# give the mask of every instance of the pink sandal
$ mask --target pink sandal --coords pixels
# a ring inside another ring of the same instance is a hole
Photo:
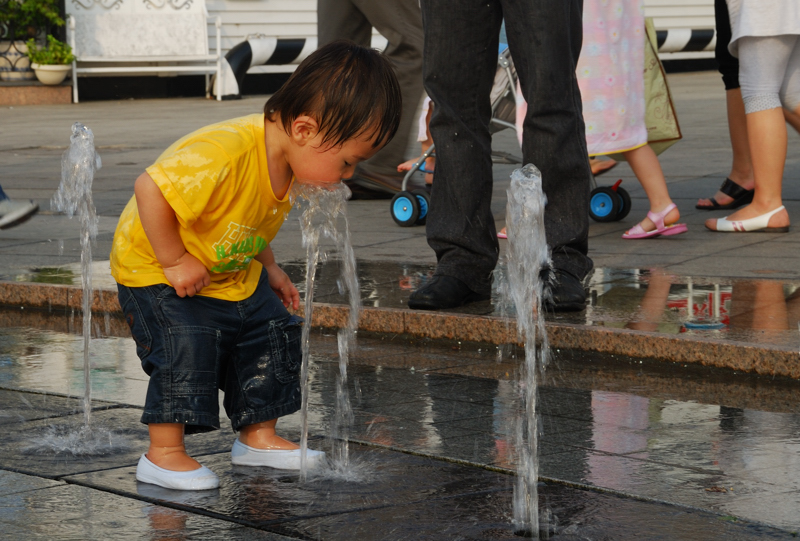
[[[656,229],[649,231],[645,231],[640,222],[621,236],[625,239],[639,239],[650,238],[660,236],[670,236],[684,233],[688,231],[686,224],[672,224],[667,227],[664,223],[664,219],[669,212],[677,207],[673,202],[660,213],[648,212],[647,217],[656,225]]]

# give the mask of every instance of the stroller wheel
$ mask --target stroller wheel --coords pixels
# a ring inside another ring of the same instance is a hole
[[[589,213],[591,218],[599,222],[609,222],[617,220],[622,203],[621,198],[612,188],[604,187],[598,187],[591,191],[590,198]]]
[[[392,198],[390,208],[392,217],[396,223],[402,227],[408,227],[413,226],[418,219],[420,214],[420,205],[417,197],[406,191],[400,191]]]
[[[426,190],[422,189],[418,189],[411,192],[412,195],[417,199],[419,206],[419,215],[414,225],[425,225],[430,206],[430,196]]]
[[[619,211],[615,219],[620,220],[624,219],[629,213],[631,209],[632,204],[631,199],[627,191],[624,188],[617,186],[616,191],[621,200],[621,206]]]

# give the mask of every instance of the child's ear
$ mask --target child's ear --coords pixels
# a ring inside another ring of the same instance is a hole
[[[319,126],[316,120],[312,117],[305,115],[301,115],[294,120],[291,125],[291,136],[295,143],[301,145],[305,145],[316,136],[319,130]]]

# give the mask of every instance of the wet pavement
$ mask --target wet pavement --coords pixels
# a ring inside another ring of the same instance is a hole
[[[91,341],[93,426],[114,441],[100,456],[77,455],[52,443],[83,425],[81,336],[27,328],[0,329],[0,409],[5,438],[0,443],[0,513],[5,531],[31,538],[106,538],[114,528],[125,528],[135,537],[188,538],[208,530],[210,538],[325,539],[512,539],[511,506],[514,467],[513,420],[518,408],[516,349],[363,335],[347,372],[354,417],[350,435],[351,469],[347,478],[315,473],[302,483],[296,473],[231,466],[229,451],[234,435],[226,423],[220,431],[187,437],[188,450],[221,476],[221,489],[202,493],[181,493],[135,482],[135,463],[146,447],[146,427],[138,422],[146,385],[130,338],[104,337]],[[541,507],[549,513],[553,539],[790,539],[799,531],[800,382],[694,367],[666,366],[660,361],[555,351],[539,391]],[[309,432],[311,447],[327,449],[335,408],[338,367],[336,337],[317,330],[312,335]],[[290,438],[299,438],[300,418],[296,413],[280,421],[280,430]]]
[[[622,222],[590,223],[590,254],[597,265],[587,284],[591,295],[584,313],[546,315],[550,327],[589,338],[572,341],[585,351],[558,348],[540,389],[541,506],[552,514],[553,539],[778,539],[794,537],[800,529],[800,382],[694,365],[703,354],[733,361],[747,353],[760,373],[798,373],[800,257],[797,234],[724,235],[705,231],[702,220],[726,214],[694,210],[695,200],[712,195],[730,168],[724,92],[715,72],[669,76],[684,140],[660,157],[670,191],[690,229],[687,235],[641,242],[623,241],[619,236],[647,212],[645,195],[625,163],[596,181],[606,186],[621,177],[633,200],[632,214]],[[0,364],[0,424],[6,436],[0,443],[0,519],[3,535],[12,538],[106,539],[120,537],[167,539],[512,539],[513,421],[517,409],[516,348],[494,344],[427,340],[404,335],[359,333],[360,348],[349,369],[354,417],[351,452],[356,465],[352,479],[312,478],[304,484],[286,472],[231,467],[228,454],[233,436],[229,428],[188,438],[188,447],[221,476],[223,486],[212,494],[186,495],[135,483],[135,463],[146,445],[146,429],[138,420],[147,382],[118,313],[95,313],[92,340],[93,424],[112,444],[103,456],[73,455],[64,449],[83,420],[81,317],[71,309],[35,309],[0,297]],[[92,127],[104,165],[95,178],[93,194],[99,217],[93,276],[96,287],[113,292],[106,259],[118,216],[132,192],[133,179],[167,146],[183,134],[208,123],[261,110],[265,97],[248,97],[240,101],[216,103],[198,99],[138,100],[0,109],[0,149],[3,189],[14,198],[35,198],[43,210],[23,226],[0,232],[0,282],[72,286],[80,283],[79,224],[49,210],[73,121]],[[436,262],[422,227],[398,228],[390,218],[388,201],[351,201],[348,210],[364,306],[380,309],[405,308],[409,293],[430,276]],[[318,330],[314,332],[310,430],[312,446],[325,449],[335,401],[336,339]],[[295,210],[272,245],[278,260],[302,288],[304,267],[297,214]],[[791,216],[800,216],[800,137],[790,130],[783,198]],[[458,327],[487,322],[479,316],[514,316],[496,294],[492,300],[449,312]],[[315,301],[341,306],[335,256],[319,269]],[[506,188],[513,165],[496,165],[492,207],[499,229],[503,224]],[[606,329],[613,340],[640,340],[632,349],[660,360],[595,353]],[[501,132],[493,138],[496,150],[518,153],[513,133]],[[288,437],[299,437],[299,415],[281,422]],[[670,340],[691,347],[664,349]]]

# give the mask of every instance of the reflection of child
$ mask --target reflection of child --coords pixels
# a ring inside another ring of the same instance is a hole
[[[150,447],[137,466],[137,480],[175,489],[196,490],[218,487],[218,477],[186,454],[183,434],[218,429],[218,389],[224,391],[224,406],[235,430],[240,432],[232,451],[233,464],[299,469],[299,447],[275,434],[276,419],[300,408],[300,319],[290,315],[285,307],[299,308],[299,293],[275,261],[269,243],[280,228],[291,206],[288,194],[294,180],[325,185],[351,177],[356,164],[372,156],[394,136],[400,115],[400,90],[390,64],[377,52],[346,42],[334,42],[309,55],[282,88],[267,101],[264,112],[201,128],[174,143],[135,182],[135,194],[122,214],[115,235],[111,258],[112,273],[119,285],[119,297],[145,370],[150,378],[142,421],[149,425]],[[321,462],[325,453],[308,451],[309,465]]]

